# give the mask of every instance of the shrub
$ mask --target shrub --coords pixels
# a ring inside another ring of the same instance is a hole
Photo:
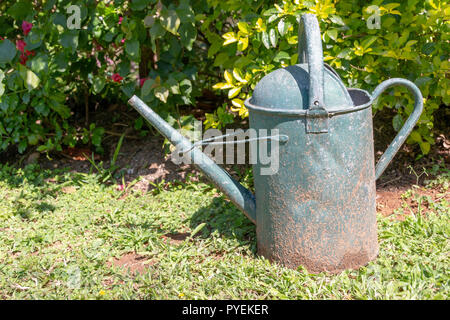
[[[78,143],[91,143],[100,150],[104,129],[87,120],[92,99],[120,100],[124,102],[133,94],[137,94],[161,115],[172,123],[189,123],[192,117],[176,121],[179,106],[193,105],[203,88],[210,88],[217,80],[218,71],[223,79],[214,88],[227,90],[232,110],[242,117],[248,116],[243,101],[251,94],[255,84],[269,71],[295,63],[297,59],[297,18],[303,12],[313,12],[319,17],[323,35],[325,60],[335,68],[348,85],[371,90],[381,81],[391,77],[404,77],[416,82],[425,96],[425,111],[416,130],[410,135],[409,142],[418,142],[423,153],[427,153],[432,142],[433,112],[442,104],[448,104],[448,8],[436,0],[410,0],[400,3],[378,0],[368,4],[363,1],[332,1],[328,0],[302,1],[284,1],[279,5],[263,0],[177,0],[103,0],[49,0],[44,1],[8,0],[0,2],[0,152],[14,144],[20,153],[34,145],[38,151],[61,150],[63,145],[74,146]],[[393,95],[384,95],[374,107],[377,111],[386,106],[397,110],[392,124],[397,130],[411,111],[412,97],[397,89]],[[232,121],[226,107],[222,106],[215,112],[206,116],[206,126],[221,127]],[[367,12],[371,4],[379,7],[381,18],[381,29],[368,29],[367,22],[373,13]],[[78,106],[84,106],[86,121],[84,128],[75,127],[69,117],[82,112]],[[77,7],[80,13],[79,28],[76,24]],[[139,118],[134,127],[141,128],[143,121]]]
[[[73,146],[78,142],[85,143],[89,141],[100,149],[102,129],[88,124],[88,129],[73,128],[67,120],[75,112],[68,107],[69,98],[75,99],[78,104],[84,104],[88,113],[89,97],[94,97],[125,100],[136,92],[149,104],[167,115],[174,113],[176,105],[193,103],[201,88],[198,72],[205,64],[205,44],[197,41],[201,15],[197,15],[210,9],[205,1],[163,1],[149,0],[81,1],[57,0],[37,1],[21,0],[0,2],[0,151],[6,149],[10,144],[17,145],[20,154],[30,145],[39,145],[38,151],[61,150],[61,144]],[[76,27],[77,9],[80,14],[80,25]]]
[[[278,68],[297,63],[298,17],[307,12],[316,14],[320,22],[325,61],[335,68],[348,86],[371,90],[382,81],[394,77],[403,77],[415,82],[422,91],[424,98],[424,111],[417,126],[408,139],[408,143],[418,143],[423,154],[428,153],[433,142],[433,113],[439,106],[450,102],[448,71],[449,67],[448,17],[450,13],[450,8],[442,2],[430,0],[425,1],[410,0],[399,3],[379,0],[370,2],[353,0],[339,1],[324,0],[306,1],[297,0],[261,7],[256,15],[242,18],[231,27],[211,47],[222,45],[215,57],[215,64],[223,69],[223,81],[215,84],[214,89],[227,90],[232,105],[231,110],[244,118],[248,116],[248,112],[243,103],[251,95],[255,85],[264,75]],[[380,110],[387,107],[396,110],[392,125],[397,132],[413,109],[413,97],[403,88],[396,88],[392,94],[380,97],[373,110]],[[380,23],[379,28],[368,28],[374,25],[373,21],[375,13],[379,13]]]

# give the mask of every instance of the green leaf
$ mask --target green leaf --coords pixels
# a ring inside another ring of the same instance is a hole
[[[221,37],[225,39],[224,43],[223,41],[223,46],[225,46],[227,45],[235,42],[238,41],[238,38],[237,38],[235,33],[233,32],[228,32],[222,35],[223,36]]]
[[[333,23],[338,24],[342,26],[345,26],[345,24],[341,17],[340,17],[336,15],[332,15],[331,14],[330,19]]]
[[[25,38],[25,42],[27,43],[26,48],[26,49],[31,51],[40,47],[45,36],[42,31],[35,29],[34,28]]]
[[[38,114],[40,114],[46,117],[47,117],[50,111],[49,107],[41,100],[34,108]]]
[[[20,75],[27,87],[30,92],[31,89],[35,89],[39,86],[40,80],[34,72],[28,69],[24,66],[20,64],[19,69]]]
[[[79,32],[70,30],[63,33],[61,36],[60,42],[63,47],[66,48],[71,48],[73,53],[77,49],[79,41],[78,33]]]
[[[248,37],[244,37],[239,39],[237,47],[239,51],[244,51],[248,46],[249,39]]]
[[[350,49],[352,48],[346,48],[342,50],[337,56],[337,58],[344,59],[348,59],[352,50]]]
[[[290,60],[290,56],[287,52],[281,51],[277,53],[273,60],[276,62],[280,62],[282,60]]]
[[[361,42],[361,46],[365,49],[369,48],[378,38],[377,36],[372,36],[370,37],[365,39]]]
[[[105,129],[101,127],[96,127],[92,132],[91,140],[93,145],[95,146],[99,146],[101,145],[102,137],[105,131]]]
[[[130,8],[135,11],[140,11],[146,8],[148,4],[149,4],[154,1],[150,0],[132,0],[130,4]]]
[[[241,89],[241,87],[236,87],[231,89],[230,89],[228,93],[228,98],[231,99],[235,97],[240,93]]]
[[[199,232],[206,226],[206,223],[202,223],[200,224],[191,232],[190,237],[191,238],[193,237]]]
[[[0,41],[0,63],[9,63],[13,60],[15,56],[17,51],[15,46],[10,40],[6,39],[7,40]]]
[[[53,62],[56,66],[57,67],[57,71],[61,72],[65,72],[67,68],[68,64],[68,57],[63,53],[65,52],[61,52],[55,55]]]
[[[161,24],[165,29],[175,35],[179,35],[177,31],[180,25],[180,20],[175,10],[163,10],[161,13],[161,19],[160,17]]]
[[[105,78],[102,76],[96,76],[98,77],[94,77],[93,82],[93,89],[94,93],[100,93],[103,89],[106,83]]]
[[[432,54],[435,49],[436,45],[434,42],[428,42],[430,43],[426,43],[422,46],[421,51],[423,54],[428,55]]]
[[[271,49],[270,48],[269,36],[266,31],[263,31],[261,37],[262,41],[264,45],[267,49]]]
[[[396,19],[392,17],[388,17],[384,19],[382,19],[382,27],[387,29],[391,27],[396,21]]]
[[[284,19],[281,19],[278,24],[278,30],[281,36],[284,36],[288,30],[288,25],[289,24],[285,23]]]
[[[233,82],[233,78],[231,73],[227,70],[224,73],[224,77],[228,84],[234,83]]]
[[[328,31],[327,29],[327,34],[332,40],[336,41],[338,34],[338,30],[336,29],[329,29]]]
[[[229,54],[225,52],[220,52],[216,57],[214,61],[213,66],[219,66],[223,67],[224,65],[230,58]]]
[[[64,119],[70,117],[70,109],[66,106],[62,104],[56,100],[53,99],[49,99],[48,102],[49,107],[56,112]]]
[[[160,86],[154,90],[154,95],[160,100],[165,103],[166,103],[169,95],[169,91],[167,88]]]
[[[425,141],[426,142],[420,142],[419,145],[421,150],[423,154],[428,154],[430,150],[431,146],[430,143]]]
[[[144,83],[141,90],[141,94],[142,96],[146,96],[150,94],[152,89],[153,89],[154,83],[155,85],[155,80],[153,79],[147,79]]]
[[[29,146],[30,145],[36,145],[39,141],[39,135],[35,134],[31,134],[27,136]]]
[[[172,92],[174,94],[181,94],[180,89],[178,81],[175,78],[171,77],[165,82],[165,85],[169,87],[171,93]]]
[[[63,27],[64,29],[67,25],[67,19],[65,15],[61,13],[57,12],[58,13],[54,13],[51,17],[51,20],[53,24],[58,26],[58,25]]]
[[[243,76],[241,70],[237,69],[239,68],[234,68],[233,71],[233,77],[237,80],[242,83],[246,83],[248,82]]]
[[[31,60],[31,68],[34,72],[38,73],[42,71],[46,72],[48,69],[48,61],[49,59],[47,54],[40,54]]]
[[[185,79],[180,82],[180,88],[183,93],[184,94],[188,95],[189,94],[192,92],[192,83],[189,79]]]
[[[392,121],[394,130],[398,132],[401,128],[403,125],[403,119],[401,115],[400,114],[396,114],[393,118],[393,120]]]
[[[269,34],[270,41],[272,45],[273,48],[274,46],[274,49],[277,45],[277,39],[278,41],[277,35],[275,29],[271,28],[273,29],[270,29]]]
[[[144,19],[144,25],[147,29],[148,28],[152,27],[155,22],[155,18],[151,15],[147,15]]]
[[[18,152],[21,154],[25,151],[28,145],[27,142],[27,140],[21,140],[18,145]]]
[[[181,3],[180,4],[176,10],[178,16],[183,23],[195,23],[195,13],[189,4],[190,4],[190,0],[183,0],[179,2]]]
[[[239,22],[238,25],[239,30],[245,35],[248,35],[250,33],[250,29],[247,23],[245,22]]]
[[[180,38],[181,42],[189,51],[192,50],[192,47],[197,37],[197,31],[194,25],[187,23],[189,24],[182,24],[180,28],[179,29]]]
[[[125,50],[131,60],[135,61],[139,61],[140,59],[140,44],[138,40],[126,40],[125,43]]]
[[[129,98],[131,98],[135,91],[136,85],[134,82],[128,82],[121,86],[121,89],[124,94]]]
[[[154,23],[150,29],[150,35],[152,39],[153,40],[154,40],[163,36],[166,32],[166,31],[163,27],[159,21],[158,21]]]
[[[421,143],[423,141],[421,136],[419,132],[415,130],[413,131],[412,131],[410,135],[410,139],[414,142]]]
[[[26,19],[29,15],[33,14],[33,6],[30,1],[26,1],[22,0],[17,2],[10,7],[9,8],[6,12],[7,14],[11,16],[16,20],[21,22],[21,21]]]

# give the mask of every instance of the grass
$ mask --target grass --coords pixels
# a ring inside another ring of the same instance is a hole
[[[403,221],[390,217],[378,217],[380,253],[378,259],[357,270],[346,271],[337,275],[325,274],[308,274],[305,269],[290,270],[271,263],[256,255],[255,228],[240,212],[211,186],[203,183],[174,184],[167,190],[144,194],[137,191],[119,191],[116,186],[102,184],[96,175],[41,170],[34,165],[21,169],[4,166],[0,168],[0,293],[0,299],[449,299],[449,203],[443,197],[434,202],[428,198],[423,200],[412,191],[404,196],[417,197],[418,206],[407,216]],[[135,253],[144,269],[143,273],[136,273],[116,265],[113,261],[131,252]],[[448,192],[449,180],[448,173],[430,181],[430,186],[441,188],[442,192]],[[187,234],[185,239],[173,240],[175,234]]]

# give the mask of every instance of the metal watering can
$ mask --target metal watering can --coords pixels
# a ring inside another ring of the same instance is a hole
[[[280,134],[288,136],[288,141],[279,147],[279,171],[271,175],[259,175],[262,166],[259,162],[253,165],[254,175],[255,195],[245,188],[177,131],[170,126],[135,95],[128,101],[137,111],[174,144],[188,148],[188,155],[212,182],[231,199],[234,204],[256,225],[258,254],[289,268],[296,268],[301,265],[313,273],[325,271],[336,273],[346,269],[359,267],[376,258],[378,250],[375,198],[376,194],[375,181],[381,175],[414,127],[422,112],[423,100],[420,90],[410,81],[397,78],[382,82],[371,94],[361,89],[347,89],[335,71],[323,62],[322,44],[318,21],[314,15],[306,14],[300,18],[299,35],[299,64],[275,71],[265,76],[256,86],[252,97],[244,103],[249,110],[250,129],[278,129]],[[395,85],[405,86],[413,93],[415,100],[414,110],[375,167],[371,104],[386,89]]]

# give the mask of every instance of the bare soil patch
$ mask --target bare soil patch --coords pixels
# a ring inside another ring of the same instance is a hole
[[[156,261],[151,259],[149,260],[147,256],[140,255],[134,252],[130,252],[125,254],[119,258],[115,258],[110,262],[107,263],[108,268],[109,267],[113,266],[122,268],[129,271],[135,275],[144,273],[147,269],[156,264]]]
[[[189,232],[186,232],[182,233],[169,233],[164,235],[163,238],[167,241],[172,245],[178,245],[180,244],[187,239],[190,235],[190,233]]]
[[[395,209],[403,208],[403,214],[395,216],[398,220],[404,220],[404,215],[409,215],[411,211],[416,212],[419,207],[424,211],[421,212],[426,213],[430,208],[431,202],[436,202],[444,199],[448,202],[450,202],[450,192],[442,190],[438,187],[431,189],[427,189],[418,186],[414,186],[409,189],[394,187],[379,190],[376,197],[377,207],[377,212],[378,212],[385,216],[389,216],[396,213]]]

